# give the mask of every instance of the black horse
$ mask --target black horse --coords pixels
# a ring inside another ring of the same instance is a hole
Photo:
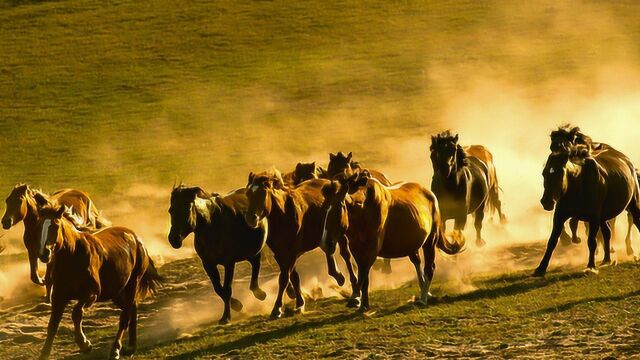
[[[267,231],[266,222],[262,222],[254,228],[249,227],[244,220],[244,213],[247,208],[246,188],[239,189],[225,196],[207,193],[199,187],[188,187],[181,185],[172,190],[169,212],[171,217],[171,229],[168,236],[169,243],[176,249],[180,248],[185,237],[193,232],[195,236],[195,249],[213,285],[214,291],[224,300],[224,312],[219,322],[223,324],[229,323],[231,318],[230,309],[240,311],[243,306],[240,301],[232,297],[232,284],[234,273],[235,263],[246,260],[251,263],[252,268],[250,288],[256,298],[263,301],[266,297],[266,293],[259,287],[258,280],[261,257],[261,251],[266,241]],[[224,284],[220,283],[220,276],[217,265],[224,265]]]
[[[587,222],[589,226],[588,242],[589,252],[588,271],[597,272],[595,263],[596,235],[599,229],[602,231],[604,244],[604,257],[602,265],[611,264],[610,250],[611,228],[608,222],[626,210],[632,215],[635,224],[640,230],[640,192],[637,174],[632,163],[624,154],[611,148],[600,151],[591,152],[588,146],[581,145],[553,153],[549,156],[543,173],[545,190],[541,202],[545,210],[550,211],[554,210],[553,227],[544,256],[533,276],[543,276],[545,273],[566,221],[571,218]]]
[[[462,232],[466,225],[468,214],[475,214],[476,245],[482,247],[485,243],[481,235],[482,224],[486,209],[492,212],[496,209],[502,222],[507,221],[502,212],[498,182],[492,154],[483,146],[475,145],[464,147],[458,144],[459,135],[453,136],[448,130],[433,137],[430,149],[430,156],[434,171],[431,188],[438,198],[443,220],[455,219],[456,236],[463,237]]]

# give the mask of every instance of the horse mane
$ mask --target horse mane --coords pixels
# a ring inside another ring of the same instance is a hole
[[[562,125],[558,127],[558,129],[551,132],[550,136],[552,144],[560,145],[566,141],[570,142],[572,146],[573,145],[585,145],[590,148],[593,142],[591,138],[587,135],[582,132],[580,128],[567,123]],[[571,149],[568,150],[571,152]]]
[[[277,189],[282,189],[285,187],[285,183],[283,179],[282,173],[274,166],[272,166],[272,167],[260,173],[255,174],[255,177],[265,177],[273,182],[273,187]]]

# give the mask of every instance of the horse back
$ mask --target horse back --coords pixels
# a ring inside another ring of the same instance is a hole
[[[91,200],[87,194],[79,190],[71,189],[64,189],[56,192],[51,196],[51,200],[61,205],[65,205],[73,209],[73,213],[78,216],[83,220],[83,223],[78,225],[83,225],[85,224],[95,226],[95,220],[91,214],[94,209]]]

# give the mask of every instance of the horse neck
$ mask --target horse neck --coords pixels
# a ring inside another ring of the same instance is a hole
[[[60,225],[63,239],[61,248],[66,250],[72,253],[75,251],[76,244],[84,239],[85,234],[79,231],[74,225],[71,221],[63,217],[60,221]]]
[[[196,197],[194,201],[194,205],[196,210],[197,222],[197,226],[204,225],[211,225],[213,215],[217,208],[219,208],[213,199],[205,199]]]
[[[29,189],[25,197],[27,208],[25,217],[23,221],[25,222],[25,226],[33,226],[37,224],[38,218],[38,214],[37,205],[32,193]]]
[[[438,171],[434,172],[434,177],[442,184],[444,188],[450,191],[456,190],[466,183],[466,179],[465,167],[460,167],[455,163],[451,172],[448,176],[444,176]]]

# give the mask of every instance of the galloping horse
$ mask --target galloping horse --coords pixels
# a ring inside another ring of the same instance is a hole
[[[369,310],[369,272],[377,257],[390,258],[409,257],[416,270],[421,291],[417,304],[426,305],[429,289],[435,269],[435,246],[450,255],[458,254],[464,245],[449,244],[445,238],[437,200],[434,194],[417,183],[404,183],[390,187],[385,186],[376,179],[371,177],[366,171],[354,174],[350,178],[325,184],[323,188],[325,217],[322,241],[329,248],[346,234],[350,249],[358,265],[358,284],[347,305],[363,311]],[[421,248],[425,259],[424,269],[422,268],[419,253]]]
[[[438,199],[443,220],[455,219],[454,227],[460,238],[467,222],[467,215],[473,213],[475,218],[476,240],[477,247],[485,245],[481,232],[486,209],[492,212],[496,209],[503,223],[507,220],[502,212],[499,194],[500,190],[492,155],[484,146],[478,145],[463,147],[458,144],[459,137],[447,131],[432,137],[432,143],[430,149],[430,156],[434,172],[431,188]]]
[[[47,331],[47,337],[41,352],[41,359],[48,358],[66,305],[73,300],[78,300],[72,312],[75,340],[81,352],[88,352],[93,348],[82,330],[83,311],[97,301],[105,301],[112,300],[122,311],[120,317],[119,328],[110,355],[112,359],[119,359],[124,332],[129,329],[129,352],[135,351],[137,335],[137,301],[156,292],[160,281],[158,273],[143,244],[133,231],[122,227],[108,227],[94,234],[80,231],[75,227],[72,217],[66,206],[57,207],[47,206],[41,209],[37,227],[39,241],[37,255],[45,263],[53,262],[53,276],[52,309]]]
[[[278,294],[271,315],[272,320],[282,317],[282,295],[290,281],[296,297],[296,312],[302,312],[305,304],[300,288],[300,279],[295,267],[296,261],[301,255],[318,247],[321,239],[323,215],[322,206],[324,199],[321,192],[322,186],[330,182],[325,179],[314,179],[306,181],[294,188],[285,187],[280,172],[274,169],[257,174],[249,173],[246,196],[249,202],[245,218],[248,225],[254,228],[258,226],[263,219],[267,219],[269,228],[267,242],[275,257],[280,269]],[[344,283],[344,277],[340,278],[329,264],[329,274],[334,277],[339,284]],[[349,257],[344,259],[347,264],[351,276],[353,271]],[[331,255],[327,255],[328,263],[336,264]],[[328,254],[333,254],[333,250],[322,249]],[[341,252],[343,258],[350,253]],[[356,281],[353,274],[352,283]]]
[[[587,147],[588,151],[600,151],[608,149],[613,149],[610,145],[603,143],[596,143],[587,135],[581,132],[580,128],[567,124],[561,126],[556,130],[552,131],[550,135],[551,140],[550,149],[552,153],[568,152],[572,147],[582,145]],[[581,241],[577,234],[578,225],[579,221],[576,217],[569,220],[569,227],[572,233],[570,237],[564,229],[560,238],[563,242],[568,243],[570,238],[573,243],[580,243]],[[633,255],[634,252],[631,241],[631,235],[634,224],[632,214],[627,212],[628,226],[625,241],[627,255]],[[612,232],[615,232],[615,218],[610,221]],[[610,251],[615,251],[612,247]]]
[[[353,160],[353,155],[351,151],[346,155],[342,152],[337,152],[336,154],[330,153],[329,155],[330,159],[327,170],[322,177],[331,180],[336,180],[345,179],[351,176],[355,173],[363,170],[360,163]],[[367,170],[370,175],[380,181],[383,185],[388,186],[392,185],[391,181],[381,172],[374,170]],[[388,274],[392,273],[390,259],[383,259],[381,273]]]
[[[48,303],[50,292],[50,282],[47,275],[43,280],[38,273],[37,251],[39,244],[39,233],[37,232],[38,208],[44,206],[52,204],[65,205],[71,209],[73,225],[79,228],[101,228],[109,225],[108,221],[103,218],[87,194],[81,191],[70,189],[60,190],[49,196],[37,190],[30,188],[26,183],[15,186],[6,199],[6,209],[1,221],[3,228],[7,230],[22,221],[24,222],[24,229],[23,241],[28,253],[31,281],[36,284],[47,286],[46,295]]]
[[[640,190],[635,167],[625,155],[611,148],[592,152],[585,146],[574,146],[566,151],[553,153],[549,156],[543,173],[544,181],[544,192],[541,203],[546,211],[554,210],[553,227],[544,256],[533,276],[544,276],[553,252],[566,222],[570,217],[589,223],[588,243],[589,255],[587,271],[596,272],[595,251],[597,246],[596,235],[599,228],[603,234],[604,246],[604,254],[603,265],[611,264],[610,249],[611,228],[607,221],[613,219],[626,209],[633,217],[635,225],[640,229]]]
[[[236,261],[250,261],[252,268],[250,288],[256,298],[263,301],[266,297],[266,293],[259,287],[258,280],[261,258],[261,251],[265,243],[267,234],[267,222],[262,222],[255,228],[250,228],[244,220],[243,215],[247,208],[246,189],[238,189],[225,196],[207,193],[199,187],[187,187],[182,184],[172,190],[169,212],[171,217],[171,227],[168,237],[170,244],[176,249],[180,248],[185,237],[193,232],[195,235],[194,246],[213,285],[214,290],[224,301],[224,312],[220,320],[220,324],[227,324],[231,321],[230,308],[240,312],[243,306],[240,301],[232,297],[232,285]],[[224,285],[220,284],[220,275],[217,268],[219,264],[224,266]]]

